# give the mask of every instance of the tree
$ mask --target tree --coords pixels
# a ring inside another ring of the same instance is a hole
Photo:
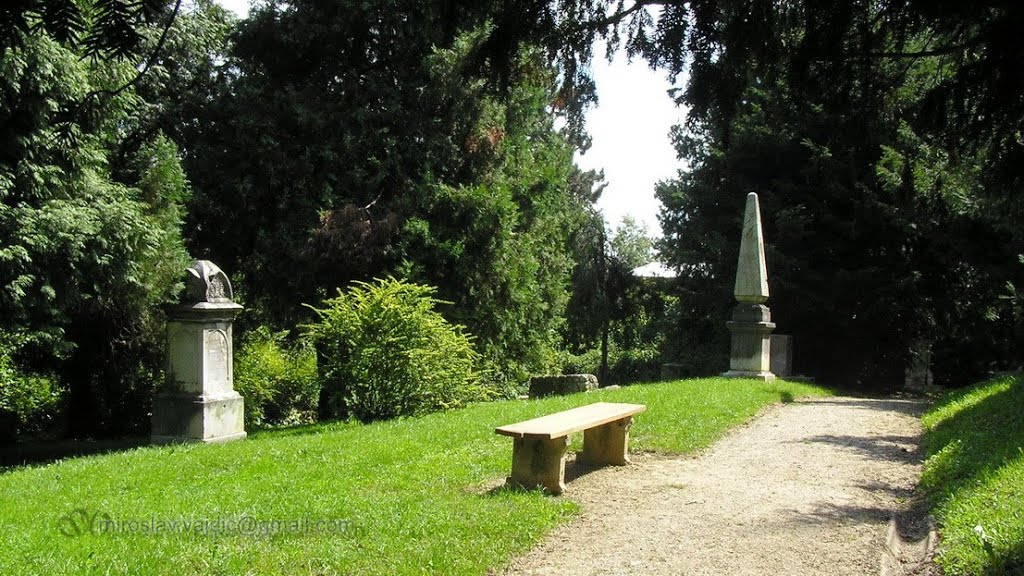
[[[712,337],[724,350],[724,323],[735,264],[742,197],[750,190],[761,192],[769,249],[769,275],[773,290],[772,309],[781,331],[792,331],[805,352],[803,369],[836,381],[867,387],[892,386],[901,381],[907,356],[922,343],[942,349],[939,358],[964,357],[982,341],[988,353],[960,367],[938,365],[936,370],[951,379],[964,378],[1002,356],[1007,347],[997,345],[1007,326],[994,315],[1007,251],[990,248],[1008,244],[985,209],[974,155],[955,158],[927,140],[915,114],[931,96],[937,63],[929,60],[847,56],[885,54],[915,41],[898,38],[894,25],[878,17],[872,4],[829,19],[798,7],[765,4],[755,20],[773,23],[774,36],[754,36],[766,44],[753,46],[734,35],[745,26],[726,16],[709,46],[706,61],[697,53],[686,97],[696,110],[686,130],[676,131],[677,147],[693,168],[658,191],[664,205],[665,250],[682,269],[683,300],[697,341]],[[991,247],[982,252],[973,248],[980,243]]]
[[[580,228],[574,240],[576,262],[573,274],[573,289],[567,312],[566,339],[571,351],[580,353],[599,345],[600,353],[598,379],[607,385],[610,381],[609,356],[614,324],[622,322],[637,311],[628,297],[636,283],[632,273],[635,261],[646,260],[644,249],[650,252],[651,240],[643,235],[646,231],[627,216],[609,239],[603,215],[592,209],[586,224]],[[603,176],[592,172],[589,178],[595,183]]]
[[[553,121],[559,109],[556,74],[539,51],[524,46],[509,57],[503,81],[492,80],[490,60],[479,58],[496,32],[487,21],[496,4],[475,3],[453,10],[451,3],[396,0],[382,3],[269,3],[256,9],[239,28],[223,82],[212,95],[211,129],[183,146],[196,193],[190,207],[191,243],[195,251],[238,273],[238,288],[262,319],[285,328],[305,319],[300,302],[317,303],[340,286],[389,274],[438,287],[439,297],[455,304],[446,314],[469,329],[494,371],[513,381],[552,362],[566,299],[569,269],[568,236],[580,222],[583,207],[569,194],[572,154],[569,137],[555,129]]]
[[[137,426],[146,419],[147,401],[159,367],[159,304],[171,298],[186,257],[180,233],[181,207],[189,192],[174,145],[158,132],[143,140],[126,159],[119,179],[111,172],[111,159],[117,155],[120,131],[132,125],[131,112],[140,104],[131,89],[110,96],[105,104],[84,117],[64,113],[92,93],[119,86],[138,72],[129,64],[86,59],[42,33],[25,39],[21,47],[6,51],[0,61],[2,77],[0,112],[4,148],[0,156],[0,262],[0,308],[1,328],[24,342],[15,358],[28,370],[57,373],[69,395],[70,424],[74,433]]]
[[[651,262],[654,256],[653,247],[653,240],[650,236],[645,224],[639,223],[632,216],[626,215],[614,230],[610,242],[610,248],[612,253],[623,265],[631,270]]]

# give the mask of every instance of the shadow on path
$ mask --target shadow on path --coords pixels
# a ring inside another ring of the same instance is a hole
[[[868,398],[846,399],[814,398],[810,399],[801,399],[798,404],[845,406],[887,412],[895,412],[901,414],[918,417],[925,411],[927,404],[924,400],[893,398]]]
[[[919,463],[922,459],[923,454],[919,446],[921,437],[917,436],[890,435],[886,436],[866,436],[823,434],[802,439],[798,441],[790,441],[790,443],[824,443],[836,446],[874,460],[888,461],[900,463]],[[912,446],[911,450],[905,447]]]

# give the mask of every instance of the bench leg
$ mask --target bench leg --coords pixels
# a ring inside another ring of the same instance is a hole
[[[565,489],[564,476],[566,460],[566,451],[569,441],[568,436],[553,439],[531,438],[514,438],[513,450],[512,473],[507,482],[510,485],[530,489],[540,486],[553,495],[561,494]]]
[[[615,465],[625,465],[629,463],[628,451],[628,432],[632,422],[632,417],[628,417],[600,426],[585,430],[584,437],[583,451],[578,455],[577,460],[583,463],[598,465],[610,464]]]

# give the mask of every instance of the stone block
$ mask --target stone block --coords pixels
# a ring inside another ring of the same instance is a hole
[[[660,376],[660,380],[676,380],[684,378],[688,376],[685,365],[677,363],[667,363],[661,365]]]
[[[793,338],[789,335],[774,334],[770,336],[770,371],[779,377],[786,378],[792,376],[793,372],[792,368],[793,364],[793,351],[792,344]]]
[[[552,375],[536,376],[531,378],[529,394],[531,398],[555,395],[564,395],[593,390],[597,388],[599,384],[596,376],[589,374],[571,374],[569,375]]]
[[[507,485],[529,489],[541,487],[551,494],[556,495],[561,494],[566,488],[564,481],[566,458],[566,449],[569,443],[568,436],[550,439],[532,437],[514,438],[513,450],[512,474],[507,480]]]
[[[583,450],[577,457],[577,461],[583,463],[591,465],[625,465],[630,463],[628,455],[628,432],[632,424],[632,416],[585,430]]]

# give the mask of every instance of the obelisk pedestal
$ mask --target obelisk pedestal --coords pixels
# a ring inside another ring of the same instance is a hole
[[[775,326],[771,321],[770,310],[764,304],[769,296],[759,205],[756,193],[750,193],[747,197],[734,293],[737,303],[731,320],[725,324],[731,333],[730,369],[723,376],[741,378],[754,378],[766,381],[774,380],[775,376],[770,370],[770,335]]]
[[[768,307],[758,304],[739,304],[734,308],[733,319],[725,324],[731,333],[730,370],[724,373],[723,377],[752,378],[768,381],[775,379],[775,375],[770,370],[770,335],[776,326],[771,321]]]

